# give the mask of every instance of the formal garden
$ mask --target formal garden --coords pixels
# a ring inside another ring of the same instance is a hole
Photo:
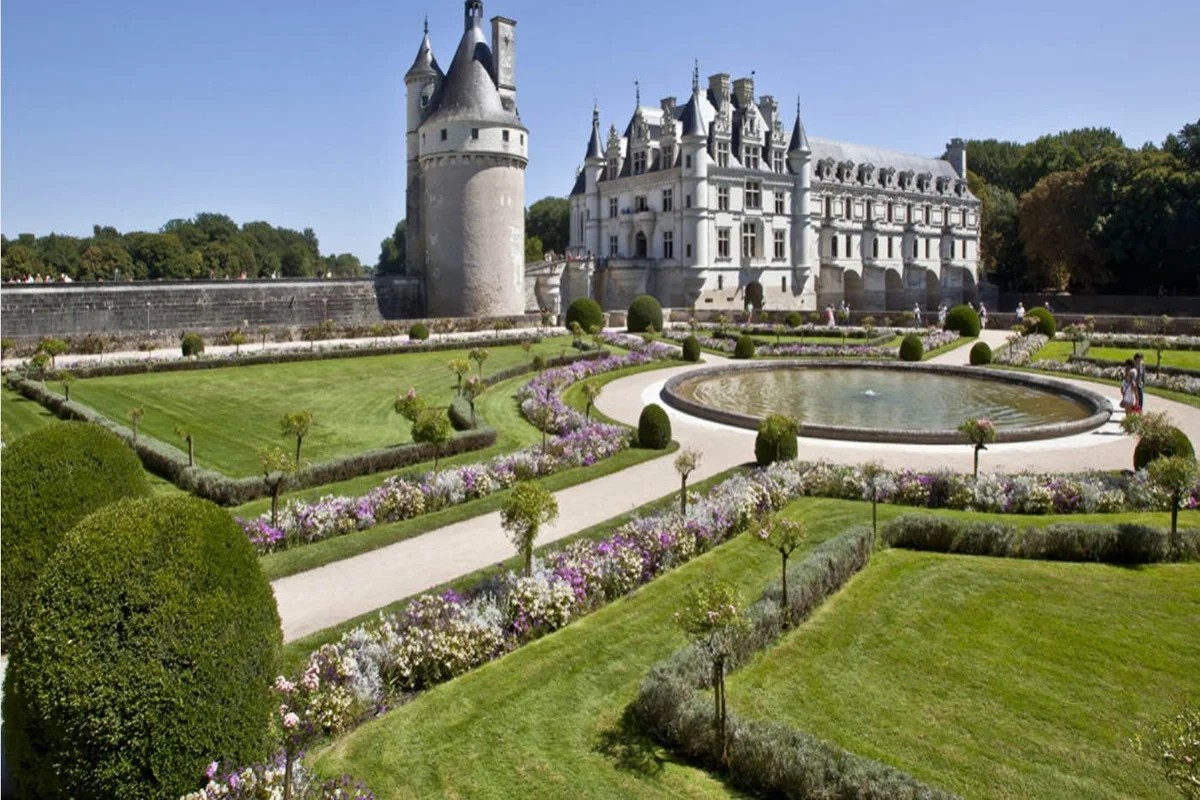
[[[34,362],[2,394],[5,758],[21,796],[210,798],[561,797],[1187,797],[1200,780],[1200,474],[1188,436],[1167,412],[1127,416],[1122,429],[1137,440],[1133,464],[1084,472],[995,472],[986,447],[996,439],[989,419],[968,419],[959,428],[961,455],[941,469],[918,469],[869,459],[815,460],[804,449],[803,424],[769,414],[754,437],[713,439],[675,429],[682,420],[624,388],[653,370],[679,374],[707,355],[738,360],[787,356],[770,348],[831,348],[797,357],[848,357],[845,347],[886,348],[858,356],[916,361],[971,344],[969,364],[1048,371],[1042,364],[1083,341],[1035,326],[983,357],[978,319],[952,309],[945,330],[760,330],[665,326],[662,310],[640,298],[630,310],[628,332],[605,331],[596,304],[574,303],[563,319],[567,333],[385,354],[65,376],[64,370]],[[475,568],[303,637],[285,637],[291,609],[269,583],[376,555],[471,520],[479,528]],[[611,497],[606,518],[579,508],[570,487],[603,487],[625,475],[667,476],[676,488],[635,507]],[[205,468],[247,491],[225,507],[195,496],[212,490],[180,478]],[[304,462],[346,463],[367,453],[411,452],[404,462],[370,456],[370,469],[321,472]],[[1141,343],[1087,341],[1086,358]],[[498,560],[483,535],[494,528],[505,540]],[[172,471],[153,455],[174,437]]]

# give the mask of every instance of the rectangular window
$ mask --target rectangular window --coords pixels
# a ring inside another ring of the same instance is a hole
[[[718,290],[723,290],[724,284],[724,276],[719,274],[718,279]]]
[[[520,144],[523,146],[525,143],[525,138],[524,134],[520,134]]]
[[[787,293],[787,276],[782,276],[781,279],[781,291]]]
[[[671,147],[666,147],[662,148],[661,165],[662,169],[670,169],[673,165],[673,151]]]
[[[852,256],[852,239],[850,235],[846,235],[846,257],[848,258]]]
[[[637,196],[635,199],[635,210],[638,212],[643,212],[648,210],[648,204],[646,196]]]
[[[762,205],[762,184],[758,181],[747,181],[745,185],[745,208],[761,209]]]
[[[664,189],[662,192],[662,211],[667,212],[673,211],[673,189]]]
[[[894,221],[894,204],[890,202],[887,205],[887,220],[889,223]]]
[[[685,247],[685,257],[690,260],[692,257],[692,245],[688,243]]]
[[[853,207],[852,202],[849,198],[843,201],[844,215],[845,219],[850,220],[853,218]]]
[[[775,213],[781,215],[785,213],[786,209],[785,204],[786,204],[785,193],[782,189],[774,191],[774,199]]]
[[[718,193],[718,210],[723,211],[728,211],[730,204],[730,189],[726,186],[720,186],[717,191]]]
[[[730,151],[730,142],[720,141],[716,144],[717,156],[717,167],[729,167]]]
[[[685,156],[685,167],[689,169],[692,167],[692,158],[690,154]]]
[[[839,237],[835,235],[831,237],[831,257],[836,260],[839,256]]]
[[[879,239],[876,237],[872,239],[872,256],[877,259],[879,255]]]
[[[510,141],[510,130],[502,130],[502,138],[505,143]]]
[[[929,239],[925,239],[924,244],[924,255],[925,259],[930,259],[930,243]]]
[[[618,236],[614,235],[610,235],[609,240],[609,253],[610,257],[614,257],[618,255]]]
[[[744,148],[744,159],[743,164],[746,169],[760,169],[760,155],[761,151],[760,147],[752,145],[746,145]]]
[[[448,137],[448,133],[447,129],[440,129],[440,141],[446,141]]]
[[[753,258],[757,256],[757,227],[754,223],[746,222],[742,226],[742,254],[743,258]]]
[[[669,260],[674,258],[673,239],[673,232],[669,231],[664,231],[662,235],[662,257]]]
[[[932,224],[932,209],[930,205],[926,205],[924,208],[924,217],[922,222],[927,225]]]
[[[785,232],[782,230],[775,230],[773,235],[774,241],[774,256],[777,260],[786,258],[786,247]],[[786,283],[784,288],[786,289]]]
[[[692,194],[687,194],[685,199],[687,208],[692,208]]]
[[[942,218],[944,226],[951,226],[950,211],[948,206],[944,206],[942,212]]]
[[[888,236],[887,243],[887,256],[889,259],[893,257],[893,238]]]
[[[782,150],[775,150],[773,153],[773,170],[775,173],[782,174],[785,172],[785,164],[783,152]]]
[[[873,201],[867,199],[865,206],[866,216],[866,220],[869,222],[873,220]]]
[[[618,215],[619,203],[618,198],[612,196],[609,200],[609,218],[616,218]]]
[[[717,243],[718,257],[726,259],[730,258],[730,228],[719,228],[717,231]]]
[[[646,152],[643,150],[638,150],[633,155],[633,175],[639,175],[644,173],[646,169]]]
[[[832,202],[831,198],[826,198],[824,207],[825,209],[825,218],[832,218]]]
[[[913,260],[918,258],[918,243],[915,239],[913,241],[912,256]]]
[[[479,140],[479,128],[472,128],[471,135],[473,140]]]
[[[967,240],[962,240],[962,259],[966,260],[968,256],[967,252],[968,244]]]
[[[906,221],[910,224],[914,222],[913,208],[912,204],[908,204],[906,211]]]

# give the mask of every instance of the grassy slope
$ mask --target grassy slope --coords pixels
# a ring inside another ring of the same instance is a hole
[[[691,582],[709,573],[738,583],[747,598],[756,597],[777,574],[778,555],[746,537],[741,537],[661,578],[631,596],[502,659],[425,694],[337,741],[314,761],[323,774],[352,773],[366,780],[378,796],[515,797],[631,797],[728,796],[728,789],[704,773],[674,763],[668,755],[639,737],[622,716],[647,668],[685,642],[670,620]],[[806,520],[812,535],[809,547],[869,518],[869,504],[805,498],[790,505],[785,514]],[[880,506],[881,520],[903,512],[903,508]],[[1185,524],[1198,524],[1200,514],[1191,514]],[[1039,524],[1055,521],[1054,517],[1033,518]],[[1146,515],[1159,523],[1166,516]]]
[[[26,434],[40,429],[57,421],[57,417],[40,405],[7,388],[2,388],[0,392],[0,423],[4,428],[6,439],[12,441]]]
[[[1134,733],[1178,710],[1186,697],[1200,701],[1200,565],[1157,566],[1143,569],[961,557],[886,550],[876,556],[872,566],[804,626],[732,679],[729,690],[734,706],[753,715],[789,722],[859,753],[878,758],[964,796],[987,798],[1171,797],[1154,764],[1134,753],[1127,742]]]
[[[446,366],[451,359],[466,358],[467,350],[458,350],[227,368],[199,371],[122,376],[78,381],[73,387],[73,397],[116,420],[126,423],[130,408],[140,405],[146,410],[140,429],[154,437],[178,445],[174,427],[181,424],[195,435],[197,462],[232,476],[254,475],[258,470],[256,451],[266,445],[294,447],[294,440],[281,438],[278,426],[283,413],[306,408],[314,413],[314,425],[304,442],[304,458],[316,462],[369,449],[409,442],[409,425],[391,408],[396,394],[412,386],[432,404],[449,404],[456,380]],[[519,346],[489,347],[490,356],[484,365],[485,375],[526,361],[526,355]],[[558,336],[535,346],[533,352],[557,357],[570,339]]]

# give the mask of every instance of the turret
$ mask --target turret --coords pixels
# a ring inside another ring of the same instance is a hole
[[[583,245],[592,254],[600,254],[600,229],[601,215],[599,189],[598,184],[603,175],[605,164],[605,159],[601,144],[600,121],[598,106],[594,104],[591,135],[588,143],[584,166],[586,223]]]
[[[811,220],[810,213],[811,165],[812,151],[801,118],[799,98],[797,100],[797,108],[796,117],[788,149],[788,164],[794,176],[792,231],[793,264],[797,270],[811,270]]]
[[[967,149],[966,142],[961,138],[955,137],[947,144],[945,158],[952,166],[960,178],[965,180],[967,177]]]
[[[693,264],[703,267],[710,265],[708,233],[710,223],[706,217],[708,186],[708,174],[710,159],[707,148],[709,130],[701,112],[702,98],[697,64],[693,69],[692,94],[681,113],[681,130],[680,143],[684,197],[683,201],[685,254],[688,244],[693,248]]]
[[[419,127],[426,113],[431,99],[444,75],[432,52],[429,36],[428,18],[425,19],[424,35],[413,63],[405,76],[407,111],[406,140],[407,168],[405,217],[407,221],[406,228],[406,271],[410,274],[420,274],[423,268],[424,256],[421,210],[421,200],[423,193],[419,163],[420,148],[419,137]]]

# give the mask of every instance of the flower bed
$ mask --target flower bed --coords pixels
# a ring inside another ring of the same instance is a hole
[[[1035,370],[1111,380],[1120,382],[1124,375],[1124,366],[1105,367],[1091,362],[1076,360],[1065,362],[1044,359],[1028,362],[1027,366]],[[1197,396],[1200,396],[1200,378],[1186,375],[1157,374],[1146,372],[1146,386]]]
[[[895,359],[899,348],[868,345],[852,345],[807,344],[802,343],[762,344],[756,349],[756,355],[762,357],[782,357],[801,358],[805,357],[838,358],[854,357],[880,359]],[[921,338],[926,351],[946,346],[959,338],[959,333],[947,331],[927,331]],[[696,335],[701,346],[716,351],[732,354],[737,342],[731,338]],[[683,342],[692,333],[681,331],[668,331],[663,336],[674,341]]]
[[[1026,336],[1014,334],[1005,346],[996,350],[993,354],[992,363],[1013,366],[1024,366],[1030,364],[1034,355],[1042,349],[1050,339],[1043,334],[1034,334]]]
[[[354,497],[328,495],[312,502],[290,500],[280,514],[277,526],[271,526],[269,513],[251,520],[237,518],[259,554],[265,554],[419,516],[490,495],[513,486],[518,481],[542,477],[579,466],[589,466],[629,447],[630,435],[627,428],[590,421],[561,401],[560,394],[566,387],[583,378],[672,357],[675,350],[662,344],[645,345],[639,338],[614,336],[609,343],[637,349],[625,354],[584,360],[547,370],[532,379],[517,393],[524,416],[534,422],[539,406],[548,409],[547,431],[553,434],[544,450],[539,444],[479,463],[453,467],[415,477],[393,476],[365,495]]]

